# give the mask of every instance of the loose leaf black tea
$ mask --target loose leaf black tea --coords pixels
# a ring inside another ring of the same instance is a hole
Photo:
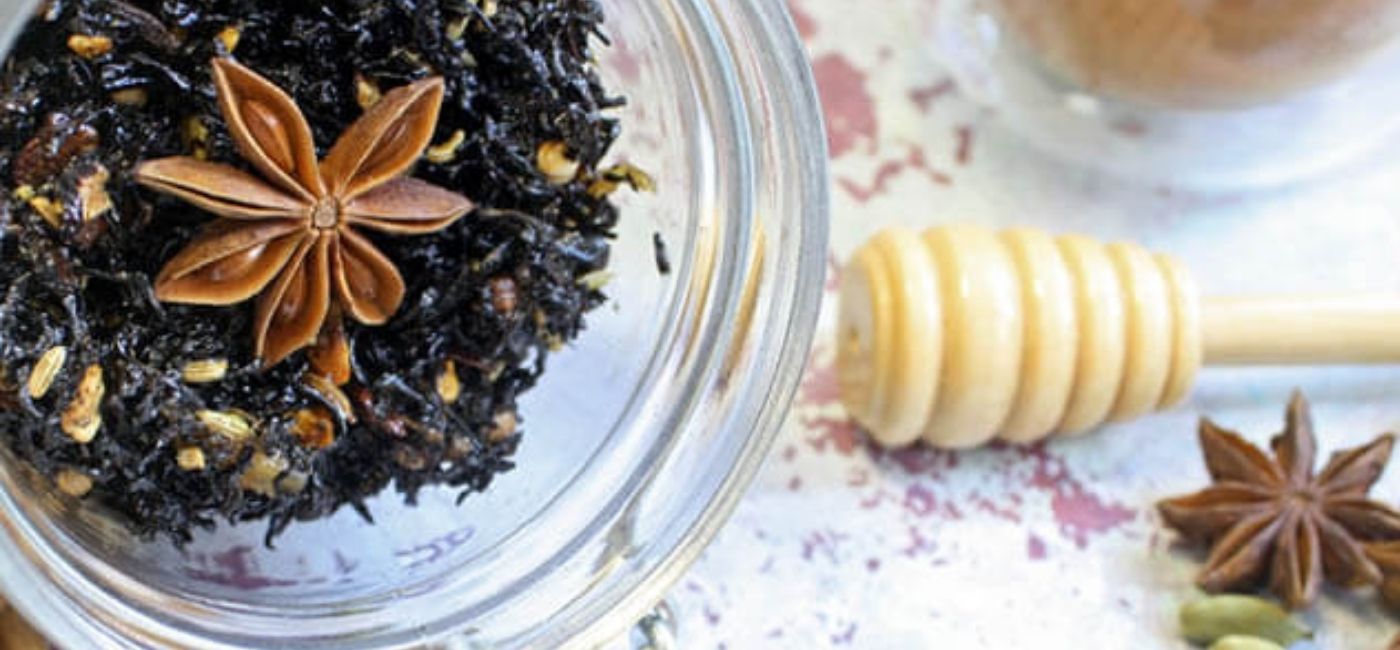
[[[581,334],[585,314],[606,300],[593,278],[606,267],[619,213],[609,199],[621,172],[598,169],[620,131],[612,110],[623,102],[603,89],[594,68],[594,46],[605,43],[602,11],[595,0],[337,0],[309,3],[274,0],[50,0],[33,16],[0,72],[0,265],[0,435],[14,454],[70,494],[95,500],[119,514],[144,538],[163,534],[180,544],[219,521],[269,520],[268,543],[292,521],[321,518],[348,504],[368,518],[364,500],[392,484],[410,503],[425,485],[453,485],[466,497],[509,468],[526,419],[517,411],[517,398],[536,383],[552,351]],[[254,361],[252,306],[185,306],[157,301],[152,278],[214,217],[177,199],[137,187],[132,172],[143,161],[184,155],[254,171],[237,152],[218,105],[209,61],[228,55],[289,93],[310,124],[319,156],[384,93],[426,77],[443,76],[447,91],[434,139],[413,176],[470,198],[479,208],[440,232],[418,237],[368,236],[399,269],[408,286],[401,310],[383,327],[344,324],[352,372],[343,386],[311,371],[305,352],[265,369]],[[651,181],[628,168],[633,187]]]

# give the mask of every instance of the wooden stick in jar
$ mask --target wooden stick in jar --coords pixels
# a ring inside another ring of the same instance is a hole
[[[1354,363],[1400,362],[1400,295],[1199,298],[1192,277],[1173,259],[1130,244],[1103,244],[1078,236],[1054,236],[1025,228],[997,232],[974,225],[937,227],[921,233],[896,229],[879,234],[854,254],[843,279],[838,336],[838,363],[843,403],[881,445],[898,446],[920,441],[937,447],[967,448],[998,440],[1018,443],[1038,441],[1056,433],[1076,433],[1172,406],[1185,397],[1202,365]]]

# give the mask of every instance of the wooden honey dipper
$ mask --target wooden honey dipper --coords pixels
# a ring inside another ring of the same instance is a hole
[[[855,253],[842,280],[837,359],[842,400],[850,412],[882,445],[899,446],[921,440],[936,447],[967,448],[997,439],[1018,443],[1035,442],[1056,432],[1075,433],[1173,406],[1186,396],[1201,365],[1400,362],[1400,295],[1200,298],[1192,278],[1176,260],[1124,243],[1104,245],[1081,236],[1054,236],[1026,228],[998,232],[979,226],[953,225],[923,231],[892,230],[879,234]]]

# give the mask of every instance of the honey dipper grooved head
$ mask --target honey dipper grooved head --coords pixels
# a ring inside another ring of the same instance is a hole
[[[1020,443],[1041,440],[1055,431],[1079,432],[1109,421],[1126,420],[1175,403],[1185,396],[1201,363],[1199,307],[1193,283],[1175,261],[1129,244],[1104,245],[1078,236],[1055,237],[1025,228],[996,232],[976,225],[937,227],[921,233],[897,229],[881,233],[856,252],[847,266],[842,285],[837,358],[843,401],[850,412],[882,445],[899,446],[921,440],[938,447],[972,447],[997,439]]]

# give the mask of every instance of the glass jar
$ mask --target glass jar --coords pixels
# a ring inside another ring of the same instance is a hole
[[[1276,185],[1325,173],[1377,150],[1400,128],[1400,4],[1383,0],[950,0],[940,3],[936,54],[970,95],[998,112],[1003,123],[1036,146],[1075,161],[1122,175],[1180,186],[1214,189]]]
[[[800,43],[780,0],[603,0],[613,42],[599,61],[610,87],[628,96],[624,139],[614,150],[657,176],[656,194],[622,196],[624,217],[612,264],[611,302],[591,315],[585,336],[555,357],[540,386],[521,403],[525,434],[515,469],[458,506],[453,491],[426,491],[415,508],[388,493],[367,504],[377,523],[370,526],[348,509],[325,521],[294,524],[271,549],[263,547],[264,524],[222,526],[178,550],[165,541],[141,542],[95,507],[59,497],[11,457],[0,463],[0,589],[42,632],[70,647],[291,648],[592,646],[618,635],[658,600],[722,525],[767,451],[796,387],[816,321],[825,261],[827,214],[825,142],[813,84]],[[0,2],[0,45],[5,46],[38,2]],[[672,273],[661,276],[652,246],[655,233],[669,250]]]

